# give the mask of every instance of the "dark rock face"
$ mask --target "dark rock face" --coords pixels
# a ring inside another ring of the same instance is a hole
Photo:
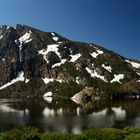
[[[31,82],[26,83],[26,79],[30,79],[30,81],[36,81],[36,79],[41,79],[39,81],[45,78],[49,79],[47,83],[42,86],[36,82],[33,82],[44,92],[51,90],[55,92],[63,92],[67,84],[74,83],[81,89],[85,89],[85,87],[92,87],[105,90],[109,90],[113,91],[113,84],[119,85],[119,90],[121,89],[125,92],[130,92],[132,91],[138,94],[140,91],[139,87],[140,83],[140,62],[135,61],[133,60],[127,59],[115,53],[93,44],[71,41],[65,38],[54,32],[44,32],[28,26],[18,24],[15,30],[13,27],[1,26],[0,29],[0,69],[1,67],[0,76],[0,86],[2,86],[9,82],[18,77],[19,72],[23,71],[24,75],[24,82],[26,89],[32,89],[31,86],[32,86]],[[49,84],[54,82],[58,82],[53,85],[53,86]],[[20,91],[20,83],[18,86],[18,91]],[[74,90],[74,86],[72,91],[77,91],[79,90]],[[58,91],[60,87],[61,91]],[[130,84],[130,88],[128,88]],[[16,85],[14,88],[16,89]],[[129,62],[125,61],[128,60]]]
[[[0,67],[1,69],[0,74],[1,76],[0,81],[0,85],[2,85],[10,81],[16,77],[17,76],[18,64],[18,47],[14,41],[15,41],[15,40],[18,36],[18,35],[15,29],[11,27],[8,28],[7,26],[2,26],[2,28],[0,30],[1,31],[0,36],[2,36],[1,40],[0,41]]]

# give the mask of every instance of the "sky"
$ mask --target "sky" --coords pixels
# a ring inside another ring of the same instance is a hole
[[[0,0],[0,25],[16,26],[16,24],[23,24],[35,27],[44,31],[54,31],[67,38],[72,40],[84,42],[97,44],[102,46],[107,49],[114,51],[119,54],[129,58],[135,59],[140,61],[140,0]]]

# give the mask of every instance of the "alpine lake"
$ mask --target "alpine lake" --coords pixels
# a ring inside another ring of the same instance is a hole
[[[81,105],[76,104],[76,103],[71,100],[53,100],[37,99],[0,99],[0,131],[10,130],[12,128],[17,125],[28,126],[33,126],[38,127],[40,131],[44,132],[45,131],[56,131],[60,132],[79,133],[89,128],[100,127],[104,127],[123,128],[127,126],[129,126],[140,127],[140,100],[136,99],[118,100],[113,100],[107,101],[103,100],[92,102],[81,103]]]

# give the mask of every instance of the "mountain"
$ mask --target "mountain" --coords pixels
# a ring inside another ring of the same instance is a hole
[[[0,27],[0,76],[0,97],[36,97],[44,95],[48,96],[71,97],[76,93],[83,94],[85,93],[86,97],[97,96],[99,95],[111,98],[120,97],[135,97],[139,98],[140,90],[140,62],[136,61],[137,60],[128,59],[115,53],[100,46],[94,44],[72,41],[63,37],[58,34],[54,32],[44,32],[34,28],[24,25],[17,24],[16,28],[6,26],[6,25]]]

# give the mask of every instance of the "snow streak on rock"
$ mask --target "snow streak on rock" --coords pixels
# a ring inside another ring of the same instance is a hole
[[[110,81],[110,83],[117,82],[121,84],[120,80],[124,79],[124,74],[117,74],[119,75],[114,74],[114,78]]]
[[[99,50],[95,50],[97,51],[95,52],[90,53],[93,58],[97,58],[98,55],[103,54],[103,51]]]
[[[81,54],[79,53],[75,55],[69,55],[72,57],[70,61],[70,62],[74,62],[78,60],[81,56]]]
[[[112,71],[112,70],[111,66],[107,66],[104,64],[102,64],[102,67],[111,73]]]
[[[140,68],[140,63],[134,62],[135,61],[125,60],[126,62],[131,64],[132,66],[132,67],[136,68]]]
[[[0,41],[3,37],[3,36],[2,34],[0,37]]]
[[[47,84],[50,82],[52,82],[56,80],[57,81],[61,83],[62,83],[62,80],[58,80],[53,78],[42,78],[42,79],[46,85]]]
[[[95,77],[100,79],[104,81],[104,82],[108,82],[105,78],[104,76],[99,75],[96,71],[95,69],[94,71],[90,69],[87,67],[86,66],[86,70],[91,76],[91,77],[95,78]]]
[[[54,36],[56,35],[52,32],[51,31],[52,36]]]
[[[50,82],[53,82],[55,80],[52,78],[42,78],[42,79],[46,85],[47,84]]]
[[[60,66],[66,62],[66,59],[61,59],[61,62],[57,63],[56,62],[53,66],[52,64],[52,68],[54,68]]]
[[[13,81],[9,82],[6,84],[0,87],[0,91],[1,90],[19,81],[24,81],[24,79],[26,83],[29,82],[29,79],[25,79],[24,74],[24,72],[22,70],[20,73],[19,71],[17,78],[12,80]]]
[[[28,32],[27,32],[22,36],[18,39],[20,43],[19,47],[19,51],[20,63],[22,60],[23,54],[23,50],[22,45],[30,42],[31,40],[32,42],[31,35],[31,31],[30,31]],[[16,39],[15,42],[17,42]]]
[[[54,42],[55,41],[58,41],[59,38],[57,37],[53,37]]]
[[[137,72],[137,75],[140,76],[140,73]]]
[[[53,36],[52,39],[57,42],[59,39],[55,34],[56,33],[51,32],[52,36]]]
[[[26,44],[27,43],[31,41],[32,41],[31,34],[32,34],[30,30],[29,32],[27,32],[22,36],[19,38],[20,43],[20,47],[23,47],[21,46],[24,42]]]
[[[53,45],[48,45],[46,49],[41,49],[43,50],[38,51],[38,53],[43,55],[44,60],[48,63],[50,62],[46,59],[46,54],[49,52],[55,52],[59,57],[60,59],[61,57],[61,56],[58,50],[58,46],[60,45],[57,44],[51,44]]]

